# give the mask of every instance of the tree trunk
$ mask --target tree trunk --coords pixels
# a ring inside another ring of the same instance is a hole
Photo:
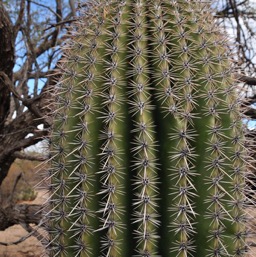
[[[14,65],[14,47],[13,26],[9,16],[7,12],[4,7],[2,2],[0,2],[0,71],[5,73],[12,82],[13,69]],[[9,112],[10,104],[10,96],[11,98],[10,92],[6,84],[4,79],[0,76],[0,144],[2,144],[2,140],[5,136],[3,132],[4,124]],[[0,162],[0,186],[2,180],[7,174],[11,164],[15,160],[11,157],[4,161],[5,162]]]
[[[13,26],[9,16],[7,12],[4,7],[2,2],[0,2],[0,71],[4,72],[9,78],[12,82],[13,69],[14,65],[14,47]],[[0,78],[0,135],[6,119],[9,112],[10,104],[10,92],[8,88],[5,84],[3,79]]]
[[[19,115],[15,120],[13,120],[7,125],[2,129],[2,136],[0,133],[0,170],[1,168],[0,175],[0,186],[7,175],[10,167],[15,159],[14,153],[21,150],[42,140],[42,136],[46,135],[46,132],[40,131],[37,128],[38,125],[42,123],[42,119],[36,119],[35,115],[28,110]],[[32,136],[27,137],[30,132]],[[17,133],[14,132],[17,131]]]

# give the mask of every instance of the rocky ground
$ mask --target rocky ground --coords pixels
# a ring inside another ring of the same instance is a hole
[[[42,255],[43,249],[42,245],[35,237],[31,236],[23,242],[16,245],[12,245],[6,246],[0,245],[0,257],[39,257]],[[29,233],[19,225],[16,225],[9,228],[4,231],[0,231],[0,242],[14,242],[27,235]],[[26,203],[40,204],[44,202],[46,197],[46,195],[44,191],[39,191],[37,195],[37,198],[33,201],[28,202]]]

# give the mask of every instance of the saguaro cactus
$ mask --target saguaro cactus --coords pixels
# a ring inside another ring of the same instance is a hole
[[[50,256],[126,257],[131,256],[196,257],[245,256],[246,247],[245,238],[247,233],[244,208],[245,195],[246,152],[243,147],[244,143],[241,119],[226,39],[216,26],[208,5],[200,1],[178,0],[114,0],[110,1],[91,1],[85,8],[81,18],[72,27],[70,40],[63,47],[63,57],[59,69],[62,75],[56,93],[56,106],[51,141],[51,166],[48,176],[50,180],[50,199],[46,213],[49,236],[48,250]]]

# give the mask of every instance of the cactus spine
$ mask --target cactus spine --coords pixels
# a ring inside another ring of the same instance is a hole
[[[50,256],[83,256],[94,257],[103,256],[114,257],[143,256],[188,257],[245,256],[246,247],[245,236],[247,232],[245,220],[244,202],[246,160],[241,120],[225,38],[219,33],[210,14],[208,5],[199,1],[175,0],[138,0],[116,1],[90,1],[81,20],[75,23],[72,36],[63,48],[64,57],[59,67],[62,75],[57,88],[56,106],[51,143],[51,168],[48,175],[51,181],[49,188],[51,196],[49,202],[50,211],[46,213],[49,236],[48,250]]]

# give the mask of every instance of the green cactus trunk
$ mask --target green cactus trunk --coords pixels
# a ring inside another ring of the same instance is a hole
[[[209,6],[199,1],[173,0],[138,0],[116,1],[89,2],[82,19],[75,23],[70,39],[63,48],[64,57],[59,67],[62,77],[58,83],[55,114],[51,142],[51,168],[49,172],[51,197],[46,215],[49,234],[48,256],[117,257],[143,256],[188,257],[245,256],[246,245],[245,240],[246,228],[244,216],[245,154],[241,120],[226,40],[219,32],[210,13]]]

